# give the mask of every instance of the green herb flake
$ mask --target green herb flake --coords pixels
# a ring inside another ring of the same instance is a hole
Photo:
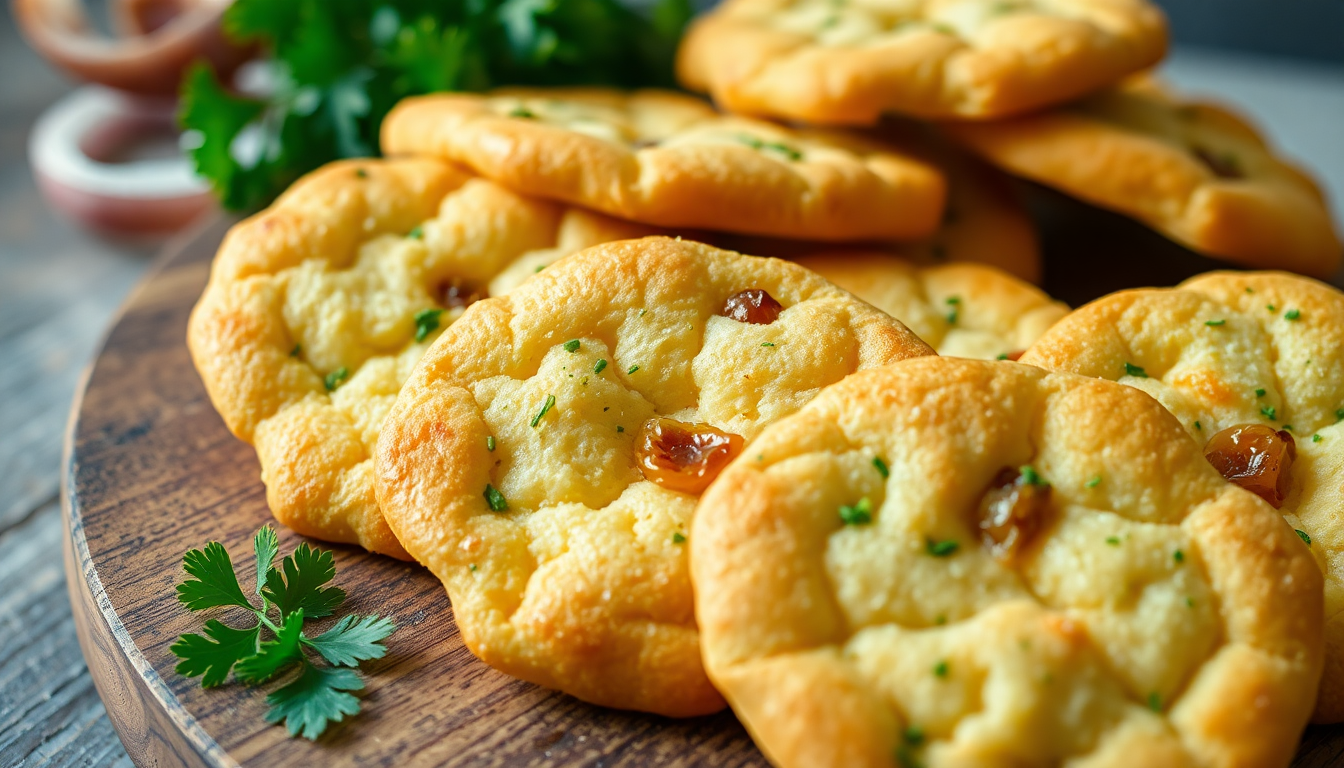
[[[759,346],[764,347],[774,347],[775,345],[774,343],[770,342],[764,342]]]
[[[936,557],[948,557],[955,553],[959,547],[959,543],[954,540],[948,540],[938,541],[931,538],[926,538],[926,552],[930,555]]]
[[[872,460],[872,464],[884,480],[890,477],[890,471],[888,466],[882,458],[875,456]]]
[[[1162,712],[1162,704],[1160,695],[1156,692],[1152,692],[1148,694],[1147,701],[1147,705],[1150,710],[1156,713]]]
[[[844,505],[839,506],[839,515],[844,525],[865,525],[872,522],[872,503],[868,497],[862,497],[854,506]]]
[[[1305,532],[1299,529],[1295,529],[1295,531],[1298,536],[1303,542],[1309,546],[1311,545],[1312,541],[1311,537]]]
[[[347,367],[342,366],[326,375],[323,380],[325,388],[329,392],[333,391],[339,387],[349,376],[349,371]]]
[[[1090,489],[1098,487],[1102,481],[1102,477],[1098,475],[1092,478],[1085,483],[1085,486]]]
[[[1023,482],[1028,485],[1037,486],[1048,486],[1049,484],[1039,473],[1035,468],[1029,465],[1024,465],[1019,468],[1019,473]]]
[[[423,229],[421,225],[417,225],[409,231],[407,237],[411,239],[419,240],[423,239],[424,233]]]
[[[290,352],[289,356],[294,358],[298,358],[302,352],[302,348],[300,343],[296,343]]]
[[[1318,434],[1314,434],[1312,437],[1312,443],[1318,443],[1322,441],[1322,437]]]
[[[424,309],[414,315],[415,331],[414,337],[416,342],[422,342],[429,334],[438,329],[443,310],[439,309]]]
[[[496,448],[496,438],[493,436],[487,436],[486,441],[486,447],[489,452],[493,452]]]
[[[576,353],[581,347],[581,341],[577,339],[573,339],[564,343],[563,347],[567,353]]]
[[[469,571],[474,573],[478,571],[478,566],[474,563],[470,564],[469,565]]]
[[[1177,564],[1183,563],[1185,559],[1185,555],[1183,551],[1178,549],[1173,552],[1173,559]]]
[[[504,512],[510,510],[507,501],[501,492],[494,488],[492,484],[487,484],[484,491],[483,495],[486,500],[490,510],[496,512]]]
[[[1272,406],[1265,406],[1260,409],[1261,415],[1271,421],[1275,421],[1277,414],[1276,408]]]
[[[357,168],[355,171],[355,176],[358,178],[364,179],[368,177],[367,171],[363,168]]]
[[[1195,601],[1192,597],[1188,596],[1185,599],[1185,603],[1187,607],[1193,609],[1195,606]]]
[[[1267,311],[1271,312],[1275,312],[1276,310],[1276,306],[1272,304],[1267,304],[1266,307]]]
[[[1335,413],[1337,420],[1336,424],[1344,420],[1344,408],[1340,408],[1335,411]]]
[[[686,536],[680,532],[675,532],[672,536],[672,544],[683,544],[686,540]]]
[[[1149,378],[1144,368],[1134,365],[1129,362],[1125,362],[1124,365],[1125,375],[1137,378]]]
[[[1200,421],[1196,420],[1193,425],[1195,430],[1200,431],[1202,431],[1202,425]]]
[[[253,540],[261,608],[256,607],[242,591],[227,551],[217,541],[187,553],[182,564],[191,578],[177,586],[178,599],[191,611],[222,607],[241,609],[250,615],[250,628],[233,628],[214,618],[205,621],[204,636],[192,633],[182,634],[168,650],[180,659],[174,670],[185,677],[200,677],[202,686],[208,688],[224,684],[231,670],[239,683],[261,684],[297,667],[299,674],[267,697],[270,708],[265,717],[268,722],[285,724],[290,735],[316,739],[329,724],[359,713],[360,700],[347,692],[365,687],[354,667],[366,660],[381,658],[386,651],[383,641],[397,629],[391,620],[374,616],[346,615],[325,632],[309,639],[303,632],[304,620],[330,616],[345,598],[343,589],[325,586],[335,577],[334,554],[302,544],[275,567],[280,541],[268,525],[257,532]]]
[[[606,359],[599,359],[594,365],[593,370],[593,374],[599,374],[607,367],[608,363]]]
[[[515,107],[508,113],[508,117],[523,119],[534,119],[537,117],[535,113],[523,106],[520,105]]]
[[[1293,432],[1294,430],[1293,426],[1291,424],[1287,424],[1283,425],[1283,431]]]
[[[1000,353],[996,358],[996,360],[1005,361],[1010,359],[1008,353]]]
[[[1215,320],[1211,320],[1205,321],[1204,325],[1212,327],[1224,326],[1226,323],[1226,319],[1219,319]]]
[[[1116,536],[1108,536],[1105,540],[1108,545],[1119,547],[1121,543],[1120,538]]]
[[[623,433],[625,430],[623,426],[617,425],[616,428],[616,432],[619,433]]]
[[[1300,310],[1295,308],[1288,311],[1283,315],[1284,319],[1291,321],[1296,321],[1300,319],[1301,315]]]
[[[924,742],[925,736],[923,729],[916,725],[910,725],[904,731],[902,735],[903,740],[907,745],[918,747]]]
[[[534,269],[534,274],[539,273],[545,269],[546,265],[544,264],[538,264]]]
[[[640,365],[632,365],[627,369],[627,374],[632,374],[640,370]]]
[[[533,418],[530,423],[531,428],[536,428],[541,420],[554,406],[556,402],[556,397],[552,394],[547,394],[546,398],[542,407]]]
[[[1247,286],[1244,291],[1248,294],[1253,294],[1255,290],[1251,287]]]
[[[948,662],[945,660],[939,660],[934,666],[932,671],[935,676],[939,678],[944,678],[948,677],[950,671]]]
[[[1262,388],[1258,388],[1254,391],[1257,398],[1265,396],[1266,390]]]

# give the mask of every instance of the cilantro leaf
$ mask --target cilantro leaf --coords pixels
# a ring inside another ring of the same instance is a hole
[[[193,633],[183,634],[168,650],[181,659],[175,668],[176,672],[187,677],[202,676],[201,685],[206,688],[214,687],[223,683],[236,663],[256,654],[260,623],[248,629],[234,629],[217,620],[211,619],[205,623],[205,637]]]
[[[267,702],[271,705],[265,719],[272,724],[284,721],[290,736],[300,735],[314,741],[327,727],[328,722],[340,722],[345,716],[358,714],[360,708],[359,699],[347,691],[363,690],[363,683],[356,671],[346,668],[324,668],[305,663],[302,673],[296,680],[268,695]]]
[[[364,660],[382,658],[386,653],[386,647],[380,643],[396,629],[391,620],[374,616],[360,618],[354,615],[346,615],[335,625],[316,638],[304,639],[304,643],[317,651],[325,660],[334,665],[354,667]]]
[[[262,642],[256,654],[239,661],[236,667],[236,675],[240,681],[250,684],[264,682],[289,665],[304,660],[300,643],[304,612],[300,609],[288,615],[276,634],[275,639]]]
[[[253,540],[256,559],[256,593],[261,595],[275,557],[278,553],[279,547],[278,537],[274,529],[267,525],[258,530]]]
[[[235,606],[253,609],[240,587],[228,553],[219,542],[210,542],[201,550],[189,550],[183,558],[184,569],[196,580],[188,580],[177,586],[178,598],[191,612],[218,606]]]
[[[308,618],[318,618],[329,616],[345,599],[345,592],[337,587],[322,588],[335,577],[334,556],[332,552],[312,548],[305,542],[282,561],[283,577],[280,569],[272,568],[268,573],[263,595],[279,609],[283,618],[301,609]]]

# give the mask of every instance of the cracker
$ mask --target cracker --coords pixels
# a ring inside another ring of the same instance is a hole
[[[993,124],[948,124],[945,131],[1000,167],[1088,202],[1127,215],[1202,254],[1253,267],[1284,269],[1329,278],[1339,266],[1344,250],[1319,187],[1303,170],[1275,155],[1257,131],[1232,112],[1215,105],[1177,100],[1148,80],[1139,79],[1055,111]]]
[[[395,557],[408,557],[384,521],[373,494],[371,453],[384,417],[405,378],[426,348],[508,263],[540,250],[570,251],[629,235],[630,226],[594,214],[525,198],[441,162],[426,160],[336,162],[300,180],[267,210],[233,227],[214,261],[209,284],[191,316],[187,343],[214,405],[233,434],[256,447],[269,506],[278,520],[298,533],[329,541],[352,543]]]
[[[1311,540],[1309,550],[1325,573],[1326,661],[1314,720],[1333,723],[1344,719],[1344,528],[1344,490],[1339,486],[1344,460],[1344,293],[1314,280],[1275,272],[1229,273],[1198,275],[1175,289],[1127,291],[1107,296],[1079,309],[1048,332],[1021,359],[1044,368],[1121,381],[1152,395],[1176,416],[1199,447],[1224,430],[1243,424],[1265,425],[1295,435],[1296,457],[1290,467],[1291,488],[1279,511]]]
[[[760,461],[739,460],[725,470],[699,503],[691,533],[692,570],[707,670],[765,753],[779,767],[1078,765],[1083,766],[1287,766],[1310,710],[1321,661],[1320,579],[1305,546],[1264,501],[1223,481],[1159,403],[1127,386],[1010,363],[925,357],[855,374],[763,432],[752,449]],[[980,524],[982,504],[1005,473],[1021,498],[1018,547],[995,554]]]
[[[648,480],[635,461],[641,426],[653,416],[712,426],[751,442],[766,425],[802,406],[816,391],[854,371],[932,351],[898,322],[796,265],[659,237],[594,247],[549,266],[508,295],[480,302],[449,328],[416,367],[387,419],[377,450],[378,497],[388,521],[409,552],[445,584],[464,643],[479,657],[503,672],[598,704],[681,717],[714,712],[724,705],[701,666],[685,544],[697,495]],[[727,298],[745,289],[765,289],[784,309],[769,325],[740,322],[720,315]]]
[[[927,0],[882,4],[859,0],[728,0],[691,25],[678,54],[678,78],[689,89],[708,92],[723,107],[739,113],[803,120],[818,124],[873,125],[885,112],[928,118],[997,118],[1024,112],[1078,97],[1159,62],[1166,51],[1167,35],[1164,15],[1147,0]]]
[[[995,268],[971,263],[924,266],[882,253],[831,253],[799,258],[794,260],[901,321],[941,355],[982,359],[1017,358],[1055,322],[1069,313],[1069,307],[1052,299],[1039,289]]]
[[[876,141],[837,132],[799,129],[718,113],[699,99],[667,91],[619,91],[607,89],[508,89],[485,95],[443,94],[407,99],[395,107],[382,126],[382,147],[387,153],[429,155],[455,161],[522,193],[584,206],[623,219],[661,226],[697,228],[824,240],[918,239],[936,228],[944,205],[945,183],[937,168]]]

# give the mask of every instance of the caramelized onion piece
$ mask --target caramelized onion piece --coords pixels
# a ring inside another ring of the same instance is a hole
[[[636,440],[636,461],[645,478],[669,490],[693,494],[700,494],[730,461],[742,451],[745,442],[741,436],[724,432],[706,424],[690,424],[667,418],[653,418],[644,423]]]
[[[489,297],[486,289],[469,283],[458,278],[452,278],[440,284],[438,300],[439,305],[450,309],[463,308]]]
[[[1205,457],[1227,480],[1261,497],[1277,509],[1281,506],[1291,490],[1291,466],[1296,457],[1296,445],[1291,433],[1260,424],[1247,424],[1227,428],[1214,435],[1205,446]]]
[[[783,309],[782,305],[763,289],[747,289],[727,299],[720,314],[739,322],[755,324],[771,324],[776,320]]]
[[[1019,470],[1005,467],[996,476],[981,500],[978,521],[983,545],[998,559],[1011,564],[1041,527],[1048,507],[1051,491],[1050,485],[1038,482],[1032,482]]]

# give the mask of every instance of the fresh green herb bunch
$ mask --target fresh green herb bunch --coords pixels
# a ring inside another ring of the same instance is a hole
[[[378,131],[387,112],[403,97],[439,91],[483,90],[502,85],[554,85],[673,86],[672,63],[676,45],[691,12],[689,0],[659,0],[646,17],[627,8],[617,0],[237,0],[224,15],[225,33],[240,43],[259,44],[269,57],[274,91],[261,99],[233,93],[222,87],[208,67],[199,63],[183,81],[181,120],[197,171],[209,180],[226,207],[245,210],[267,203],[299,176],[339,157],[376,156]]]
[[[355,669],[364,660],[381,658],[387,651],[382,643],[397,627],[386,617],[346,615],[324,633],[310,639],[302,630],[304,620],[330,616],[346,597],[344,590],[326,586],[335,576],[334,556],[328,551],[314,549],[304,542],[275,568],[280,543],[274,530],[266,525],[255,534],[257,594],[262,602],[259,610],[242,590],[227,551],[218,541],[185,553],[184,568],[191,578],[176,586],[178,598],[192,612],[218,607],[237,607],[252,613],[251,627],[237,629],[212,618],[204,623],[205,636],[192,633],[182,635],[168,650],[181,659],[175,670],[186,677],[200,677],[203,688],[223,685],[232,669],[236,680],[254,686],[286,673],[288,682],[268,695],[267,722],[285,722],[290,735],[316,739],[329,724],[359,713],[359,699],[350,692],[365,688]],[[272,637],[263,641],[263,629]],[[327,664],[317,663],[314,653]]]

